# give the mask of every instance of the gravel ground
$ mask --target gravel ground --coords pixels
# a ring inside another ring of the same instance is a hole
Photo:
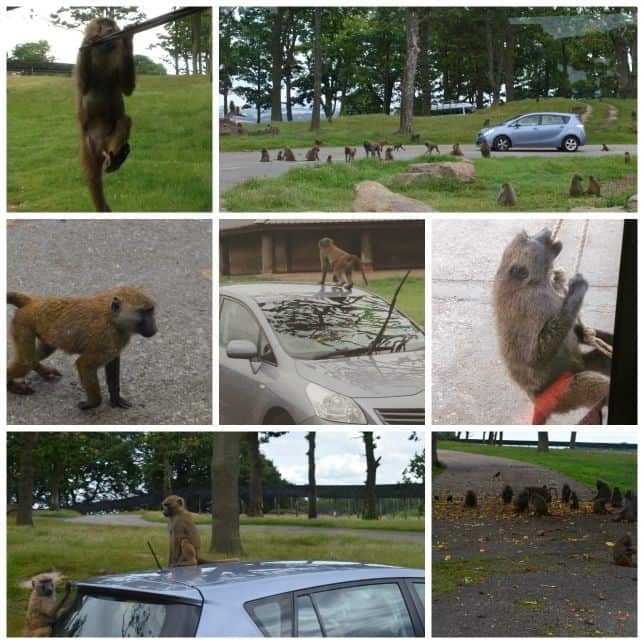
[[[7,420],[9,424],[210,424],[212,420],[212,282],[211,222],[206,220],[23,220],[9,222],[7,230],[7,290],[43,295],[87,295],[124,285],[141,286],[157,299],[157,333],[153,338],[134,337],[121,355],[121,389],[123,396],[134,405],[129,409],[114,409],[109,405],[103,369],[99,373],[104,401],[97,409],[82,412],[76,406],[84,397],[72,356],[57,351],[44,362],[62,372],[64,377],[54,382],[45,382],[32,372],[26,379],[36,392],[30,396],[7,395]],[[16,309],[8,305],[7,314],[9,321]]]

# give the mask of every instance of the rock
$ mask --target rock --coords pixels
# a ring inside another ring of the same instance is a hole
[[[627,202],[626,206],[626,210],[629,211],[637,211],[637,194],[635,194],[630,197]]]
[[[399,185],[407,185],[418,182],[426,182],[431,179],[447,179],[465,183],[470,183],[475,181],[476,176],[474,164],[468,159],[464,159],[458,162],[443,162],[412,164],[408,166],[403,174],[394,176],[393,181]]]
[[[355,199],[352,207],[352,211],[357,212],[433,212],[432,208],[424,202],[415,199],[409,198],[391,191],[380,183],[373,181],[362,181],[355,186]]]

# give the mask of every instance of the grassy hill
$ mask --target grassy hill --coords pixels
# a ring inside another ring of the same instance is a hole
[[[586,124],[587,144],[616,143],[636,143],[636,135],[627,127],[631,120],[631,112],[636,109],[636,100],[615,99],[582,101],[560,98],[550,98],[538,101],[530,100],[517,101],[477,111],[473,114],[420,117],[415,116],[413,120],[415,130],[420,134],[420,141],[430,140],[446,145],[458,142],[473,144],[477,132],[488,117],[492,123],[498,123],[519,114],[532,111],[556,111],[569,112],[573,105],[583,107],[590,105],[592,112]],[[323,120],[319,134],[315,135],[310,131],[310,123],[303,121],[278,123],[280,135],[237,136],[230,135],[220,137],[220,151],[258,150],[264,147],[275,149],[281,146],[310,147],[315,138],[321,138],[326,146],[361,145],[364,140],[377,140],[385,138],[392,143],[409,141],[409,137],[394,135],[400,125],[398,115],[372,114],[337,118],[331,123]],[[610,104],[619,111],[617,120],[607,125]],[[249,131],[263,129],[265,125],[259,126],[248,126]]]
[[[106,198],[113,211],[202,212],[212,210],[211,82],[202,77],[142,77],[137,78],[137,87],[132,96],[126,99],[126,111],[133,119],[130,156],[118,171],[105,177]],[[94,210],[78,158],[78,129],[75,116],[75,91],[73,79],[47,76],[23,77],[12,76],[7,79],[7,207],[10,212],[38,211],[69,212]]]

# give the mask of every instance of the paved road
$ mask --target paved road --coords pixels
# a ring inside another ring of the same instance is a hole
[[[424,544],[425,536],[423,532],[412,532],[377,530],[371,530],[317,527],[266,525],[240,525],[241,532],[275,532],[309,534],[318,534],[322,533],[331,536],[355,536],[373,539],[392,540],[398,540]],[[105,515],[85,515],[66,519],[64,521],[104,526],[117,525],[132,527],[143,527],[147,528],[164,527],[164,524],[148,521],[137,515],[128,515],[109,514]],[[211,530],[209,525],[200,524],[198,527],[203,530]]]
[[[261,178],[278,176],[295,167],[314,164],[310,162],[303,161],[307,148],[297,148],[293,150],[298,161],[294,162],[282,162],[273,160],[277,157],[278,148],[270,149],[271,162],[263,163],[259,161],[260,151],[242,152],[219,152],[219,161],[220,194],[242,181],[252,177]],[[592,145],[584,146],[577,154],[584,156],[600,156],[608,154],[615,154],[622,155],[627,150],[633,155],[637,154],[637,145],[609,144],[610,153],[601,152],[601,145]],[[396,160],[410,160],[416,158],[425,153],[425,145],[405,145],[405,150],[397,151],[393,154]],[[562,156],[560,151],[543,151],[521,150],[504,153],[493,153],[493,156]],[[333,162],[344,162],[344,147],[323,147],[319,155],[321,162],[325,162],[328,155],[332,155]],[[475,145],[460,144],[466,158],[480,158],[480,153]],[[451,149],[451,145],[441,145],[441,152],[446,153]],[[358,158],[364,158],[364,150],[359,148],[357,154]]]
[[[212,293],[211,222],[190,220],[76,220],[24,220],[10,223],[7,229],[7,282],[9,290],[46,295],[87,295],[121,285],[141,286],[157,299],[157,323],[159,331],[153,338],[133,337],[121,356],[121,386],[123,397],[134,403],[132,409],[114,409],[106,402],[107,392],[102,372],[100,378],[104,401],[97,409],[81,412],[76,406],[84,397],[74,364],[75,358],[58,351],[45,362],[64,374],[57,382],[44,382],[33,372],[27,379],[35,390],[32,396],[7,395],[8,424],[210,424],[212,420]],[[8,320],[14,315],[14,307],[7,306]]]

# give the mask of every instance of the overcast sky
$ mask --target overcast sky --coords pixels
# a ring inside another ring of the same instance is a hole
[[[585,429],[577,430],[577,442],[637,443],[637,431],[634,429],[616,430],[608,429]],[[537,430],[516,429],[518,430],[503,430],[503,437],[504,441],[513,439],[516,440],[537,440]],[[548,436],[550,441],[569,441],[570,437],[570,430],[557,429],[547,428]],[[483,431],[470,431],[470,438],[481,438]]]
[[[364,484],[366,463],[362,434],[358,431],[326,431],[316,431],[316,478],[318,484]],[[422,452],[424,445],[424,432],[419,432],[420,442],[408,441],[411,431],[396,431],[389,430],[374,434],[381,437],[377,440],[376,457],[381,456],[380,466],[377,470],[377,484],[391,484],[401,482],[402,472],[416,452]],[[279,438],[273,438],[267,443],[260,446],[262,453],[273,461],[283,477],[293,484],[304,484],[308,482],[307,442],[305,438],[307,431],[292,431]]]
[[[7,23],[6,34],[6,50],[9,55],[17,44],[45,40],[51,45],[50,54],[54,56],[54,62],[75,63],[77,52],[83,37],[83,28],[75,30],[54,26],[48,17],[61,6],[35,3],[32,5],[5,12],[4,18]],[[155,43],[158,35],[165,33],[165,27],[161,26],[134,35],[134,53],[144,55],[155,62],[164,64],[169,74],[174,70],[162,60],[163,51],[159,48],[148,49],[149,46]],[[176,5],[160,2],[145,2],[135,5],[144,13],[147,19],[172,11]],[[124,27],[126,23],[118,25]]]

